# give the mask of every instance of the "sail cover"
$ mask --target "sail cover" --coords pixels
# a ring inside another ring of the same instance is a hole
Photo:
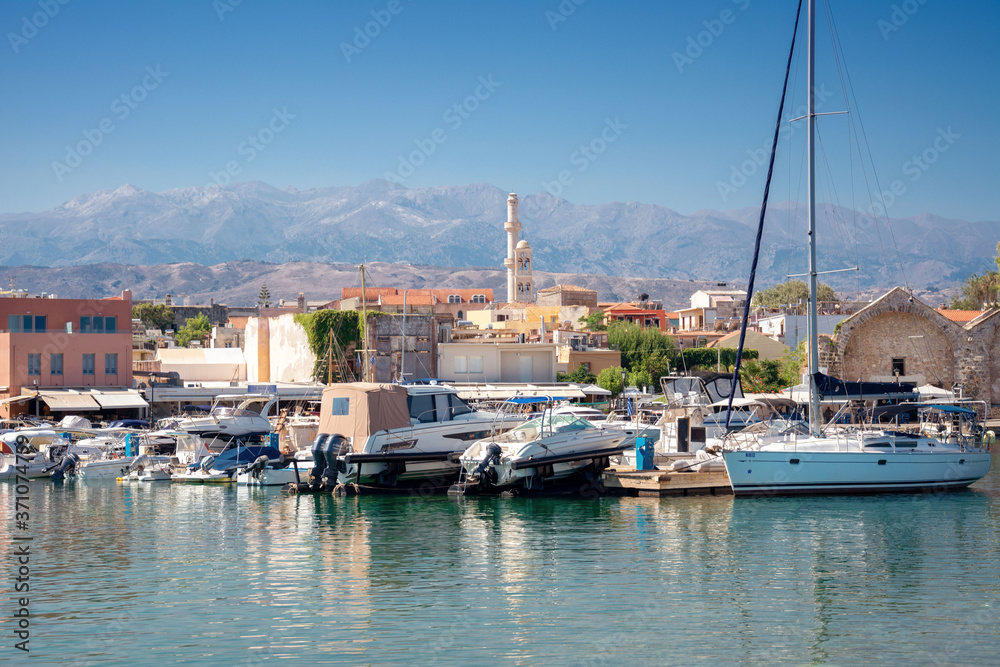
[[[848,382],[820,373],[815,373],[813,377],[818,393],[823,400],[844,400],[911,399],[915,398],[915,385],[911,383],[881,382]]]

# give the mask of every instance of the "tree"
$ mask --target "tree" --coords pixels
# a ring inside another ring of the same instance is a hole
[[[265,308],[270,306],[271,302],[271,295],[267,286],[266,283],[262,283],[260,290],[257,305]]]
[[[608,328],[608,341],[611,346],[620,351],[623,366],[630,369],[641,367],[646,358],[658,352],[668,359],[676,357],[676,347],[673,338],[652,327],[647,328],[635,323],[617,321],[611,323]]]
[[[132,306],[132,315],[133,319],[139,319],[148,328],[157,329],[164,331],[174,328],[174,312],[172,308],[164,304],[153,304],[141,303]]]
[[[623,388],[622,377],[624,369],[620,367],[609,367],[604,369],[598,374],[596,384],[602,388],[612,392],[612,398],[616,397],[622,392]]]
[[[640,369],[629,371],[627,375],[627,385],[639,388],[646,387],[654,387],[653,379],[650,373],[646,369]]]
[[[603,331],[607,330],[607,326],[604,323],[604,314],[602,310],[597,310],[586,316],[581,316],[578,321],[586,324],[586,330],[591,331]]]
[[[752,303],[753,307],[772,308],[778,308],[782,305],[791,304],[797,304],[801,301],[807,302],[809,297],[809,287],[801,280],[790,280],[785,283],[773,286],[758,292],[753,296]],[[839,301],[839,299],[835,291],[827,285],[820,283],[817,287],[817,297],[819,302]]]
[[[182,347],[187,347],[192,340],[200,340],[204,341],[208,336],[211,330],[211,323],[208,318],[204,313],[199,313],[195,318],[187,318],[185,325],[178,330],[175,335],[175,339],[178,345]]]
[[[570,373],[557,373],[557,381],[562,382],[570,382],[582,384],[595,384],[597,376],[589,372],[584,363],[580,363],[576,370]]]
[[[974,274],[968,278],[963,286],[961,295],[953,298],[950,304],[950,308],[958,310],[976,310],[997,305],[1000,300],[1000,273],[992,270],[981,275]]]

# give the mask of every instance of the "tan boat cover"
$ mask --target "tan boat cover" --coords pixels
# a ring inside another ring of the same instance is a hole
[[[367,438],[378,431],[405,427],[411,425],[407,403],[407,390],[401,385],[366,383],[346,383],[329,386],[323,390],[319,434],[338,434],[352,438],[352,451],[362,452]]]

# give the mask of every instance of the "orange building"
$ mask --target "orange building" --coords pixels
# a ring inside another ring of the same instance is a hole
[[[121,296],[104,299],[62,299],[28,296],[22,293],[12,298],[0,298],[0,416],[7,418],[20,414],[71,412],[75,413],[143,410],[146,405],[132,388],[131,291],[123,291]]]

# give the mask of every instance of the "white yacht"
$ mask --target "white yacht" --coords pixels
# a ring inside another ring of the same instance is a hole
[[[567,478],[589,467],[596,469],[606,467],[610,457],[620,454],[627,436],[621,428],[598,428],[592,422],[572,414],[557,414],[548,406],[541,414],[505,432],[477,441],[464,452],[460,459],[463,470],[456,491],[464,494],[469,486],[482,490],[522,487],[529,490],[537,490],[549,483]],[[503,407],[514,407],[543,403],[551,399],[526,397],[509,399]]]
[[[252,395],[223,395],[217,397],[209,415],[190,417],[180,420],[175,427],[185,432],[202,435],[213,434],[224,434],[241,437],[267,434],[273,428],[268,418],[248,407],[260,402],[260,396]],[[239,398],[239,403],[235,407],[225,404]],[[264,408],[269,408],[270,402]]]
[[[497,423],[494,413],[474,410],[459,397],[456,390],[440,385],[400,385],[365,383],[343,383],[327,387],[323,392],[319,432],[313,450],[316,465],[311,472],[314,479],[324,478],[343,484],[358,484],[383,486],[412,485],[447,487],[459,471],[458,457],[471,442],[485,437],[494,429],[502,430],[524,420],[516,417]]]

